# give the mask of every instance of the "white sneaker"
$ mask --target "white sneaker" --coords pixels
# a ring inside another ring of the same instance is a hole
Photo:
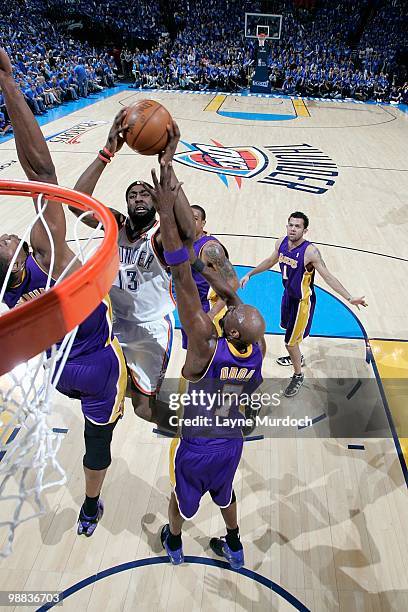
[[[290,356],[288,355],[276,359],[276,363],[279,365],[284,366],[292,366],[292,361]],[[301,366],[302,368],[305,364],[305,360],[303,355],[301,355]]]

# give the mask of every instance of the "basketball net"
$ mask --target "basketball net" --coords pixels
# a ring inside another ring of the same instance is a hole
[[[78,329],[77,324],[72,330],[58,338],[58,343],[47,344],[45,329],[44,350],[35,356],[19,363],[0,378],[0,531],[1,541],[0,556],[5,557],[10,554],[16,529],[22,523],[37,517],[45,512],[43,492],[51,487],[64,484],[67,478],[57,456],[64,435],[54,432],[50,418],[59,380],[67,360]],[[86,215],[94,214],[93,210],[84,211],[74,224],[72,246],[75,256],[54,284],[55,247],[51,233],[43,214],[46,207],[55,205],[40,193],[37,197],[38,214],[33,213],[33,220],[27,227],[9,266],[7,275],[0,289],[0,325],[4,328],[4,322],[14,310],[21,313],[21,326],[27,326],[26,344],[30,344],[30,330],[25,318],[25,303],[9,311],[6,305],[2,302],[13,265],[25,241],[29,241],[31,229],[37,221],[42,224],[49,238],[51,246],[50,268],[47,274],[45,292],[55,292],[60,285],[62,292],[64,279],[68,276],[72,280],[78,272],[67,275],[75,262],[86,264],[98,250],[102,251],[100,241],[95,240],[102,227],[101,222],[96,229],[85,228],[81,221]],[[101,301],[112,283],[113,277],[106,281]],[[11,192],[0,187],[0,195]],[[62,192],[63,188],[51,187],[57,193]],[[0,181],[4,184],[11,185],[12,181]],[[84,228],[89,235],[84,239]],[[42,299],[36,296],[31,302]],[[71,198],[70,205],[76,198]]]
[[[257,35],[259,46],[259,47],[263,48],[265,44],[266,39],[266,35],[264,34],[259,34]]]

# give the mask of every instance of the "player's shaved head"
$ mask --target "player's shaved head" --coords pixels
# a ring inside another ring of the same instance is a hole
[[[226,313],[220,323],[221,323],[225,337],[239,348],[247,346],[260,341],[264,335],[266,327],[264,318],[261,314],[255,307],[245,304],[240,304],[228,308]]]

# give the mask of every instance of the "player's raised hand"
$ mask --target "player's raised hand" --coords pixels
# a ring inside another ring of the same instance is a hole
[[[128,127],[128,125],[123,123],[128,109],[123,107],[117,114],[114,119],[113,123],[109,132],[108,137],[106,144],[106,147],[113,155],[119,151],[122,147],[124,143],[124,133]]]
[[[240,288],[244,288],[250,279],[250,277],[247,273],[245,276],[240,279]]]
[[[364,298],[366,297],[364,296],[360,297],[352,297],[352,298],[348,300],[350,304],[357,306],[358,310],[360,305],[364,307],[367,307],[368,305]]]
[[[159,162],[163,161],[166,162],[171,162],[173,158],[177,148],[180,137],[180,131],[176,122],[173,120],[167,127],[168,135],[168,139],[166,147],[159,155]]]
[[[12,76],[12,67],[9,56],[3,48],[0,48],[0,77],[5,77]]]
[[[148,191],[152,198],[154,207],[159,214],[167,212],[173,208],[182,184],[181,182],[177,182],[173,187],[171,184],[171,162],[166,163],[162,160],[160,163],[160,180],[158,180],[155,169],[152,169],[151,174],[154,188],[150,187],[148,184],[144,183],[144,187]]]

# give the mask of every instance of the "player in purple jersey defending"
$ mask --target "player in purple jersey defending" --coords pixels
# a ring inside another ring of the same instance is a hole
[[[78,524],[78,534],[92,535],[103,513],[103,505],[99,497],[107,469],[111,462],[111,442],[113,430],[123,412],[123,403],[126,384],[126,364],[119,343],[112,333],[109,298],[106,298],[79,327],[68,358],[56,389],[71,398],[80,399],[85,420],[84,434],[86,451],[83,460],[86,496],[79,515]],[[47,286],[50,272],[52,285],[75,257],[65,241],[66,225],[64,212],[61,203],[53,202],[47,205],[43,213],[44,223],[38,219],[30,233],[31,253],[27,243],[17,257],[5,292],[4,301],[10,308],[43,292]],[[39,126],[27,105],[12,75],[12,68],[7,54],[0,48],[0,83],[14,131],[18,157],[28,180],[57,184],[55,169],[47,146]],[[0,287],[4,280],[10,263],[20,243],[18,236],[6,234],[0,237]],[[70,275],[81,266],[77,261],[69,270]],[[51,234],[54,251],[45,227],[45,222]]]
[[[204,229],[206,222],[206,212],[200,205],[191,205],[195,221],[195,238],[193,246],[196,257],[200,258],[205,264],[220,274],[229,285],[235,290],[240,286],[235,271],[228,258],[228,253],[225,247],[220,243],[216,237],[206,233]],[[219,321],[225,312],[225,303],[215,293],[211,288],[207,280],[198,272],[192,270],[193,278],[196,284],[203,310],[208,313],[210,317],[214,322],[219,332]],[[187,336],[182,328],[182,348],[187,349]]]
[[[294,374],[285,391],[285,397],[292,397],[298,393],[304,381],[304,375],[301,368],[304,363],[304,359],[299,346],[303,339],[309,335],[315,307],[314,276],[316,270],[329,286],[351,304],[357,306],[367,306],[364,297],[352,297],[339,281],[327,268],[318,248],[304,238],[308,229],[309,221],[308,217],[302,212],[294,212],[289,217],[287,227],[287,236],[277,240],[272,255],[263,261],[241,279],[241,287],[245,287],[251,277],[267,270],[279,262],[284,290],[281,306],[281,327],[286,330],[285,337],[285,345],[289,355],[276,360],[279,365],[287,366],[293,364]]]
[[[174,207],[179,185],[171,187],[169,165],[161,162],[160,184],[152,170],[154,189],[147,187],[160,217],[164,255],[171,269],[177,294],[180,319],[189,341],[182,375],[192,386],[189,395],[194,398],[193,391],[205,393],[197,403],[193,402],[179,421],[181,436],[172,442],[170,454],[170,473],[173,486],[169,507],[169,523],[163,527],[161,534],[162,543],[173,565],[184,561],[181,534],[183,520],[192,518],[198,510],[201,498],[208,491],[220,509],[226,524],[227,534],[225,538],[211,538],[210,545],[213,551],[226,558],[232,567],[237,569],[244,564],[243,548],[240,541],[237,520],[236,498],[233,489],[233,479],[242,453],[243,439],[237,420],[242,393],[251,394],[262,381],[261,371],[265,345],[264,341],[265,323],[258,310],[242,303],[232,288],[215,272],[197,258],[189,243],[193,269],[202,274],[227,306],[227,311],[220,323],[224,334],[219,338],[216,328],[202,307],[197,288],[192,276],[188,250],[180,237]],[[215,411],[210,404],[210,398],[221,396],[221,400]],[[230,393],[234,388],[236,395],[225,402],[222,393],[227,394],[226,387]],[[199,418],[198,426],[184,417]]]

